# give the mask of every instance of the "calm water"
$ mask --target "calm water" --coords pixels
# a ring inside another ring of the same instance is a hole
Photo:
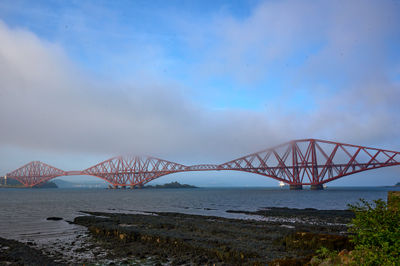
[[[70,236],[85,229],[77,226],[68,224],[65,220],[71,220],[75,217],[81,215],[80,211],[132,212],[149,211],[164,211],[238,218],[246,218],[242,215],[225,213],[228,209],[241,210],[255,210],[266,207],[316,208],[321,209],[346,209],[348,203],[355,203],[360,198],[371,200],[381,198],[386,200],[388,190],[394,190],[394,188],[329,188],[324,191],[293,191],[271,188],[201,188],[195,189],[121,190],[91,189],[0,189],[0,236],[25,241],[43,242]],[[63,217],[64,221],[46,221],[49,216]]]

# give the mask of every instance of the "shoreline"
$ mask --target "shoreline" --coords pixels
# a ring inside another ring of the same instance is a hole
[[[97,212],[87,212],[88,216],[82,216],[75,218],[74,223],[87,227],[93,237],[106,249],[111,251],[112,256],[128,259],[151,257],[159,263],[169,263],[173,265],[190,264],[243,264],[262,265],[279,260],[287,260],[301,262],[309,261],[317,249],[322,246],[339,250],[353,248],[346,235],[347,225],[326,223],[326,217],[337,219],[350,222],[349,211],[330,212],[305,209],[304,210],[283,208],[278,208],[281,214],[275,213],[275,217],[285,218],[286,222],[232,219],[212,216],[205,216],[163,212],[152,212],[147,215],[139,214],[124,214]],[[294,212],[304,211],[303,216],[314,217],[314,221],[292,222]],[[319,221],[315,221],[315,216],[320,217]],[[267,212],[265,217],[269,217]]]
[[[272,264],[277,261],[304,262],[309,261],[319,246],[326,246],[335,249],[351,249],[351,245],[348,240],[346,223],[350,222],[352,215],[350,211],[336,210],[295,209],[274,207],[261,209],[257,211],[226,211],[242,213],[250,216],[250,219],[237,219],[167,212],[150,212],[143,214],[133,214],[98,212],[82,212],[87,215],[75,217],[74,224],[87,227],[87,233],[80,235],[69,244],[56,245],[50,250],[37,246],[33,243],[27,244],[14,241],[14,248],[26,250],[22,247],[33,248],[43,256],[43,262],[57,262],[57,264],[109,263],[124,264],[134,263],[151,265],[158,264],[176,265],[191,264],[197,265],[212,264],[220,265],[225,264]],[[26,256],[20,252],[19,256],[28,260],[33,256],[28,251]],[[263,220],[251,219],[254,215],[267,218]],[[0,258],[0,264],[8,259]]]
[[[7,239],[0,237],[0,265],[50,265],[62,265],[62,263],[56,261],[52,258],[46,255],[39,249],[33,247],[34,244],[30,242],[24,243],[11,239]]]

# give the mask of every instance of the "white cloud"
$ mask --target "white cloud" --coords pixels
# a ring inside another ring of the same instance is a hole
[[[138,79],[139,86],[128,85],[123,86],[106,81],[102,84],[81,73],[69,62],[59,46],[42,41],[26,30],[8,28],[5,24],[0,24],[0,57],[1,73],[0,122],[3,128],[0,140],[0,145],[11,145],[34,149],[61,151],[95,152],[112,154],[125,153],[150,153],[163,154],[174,153],[184,155],[192,153],[205,154],[217,157],[226,154],[258,147],[256,143],[267,145],[268,136],[275,134],[269,130],[269,122],[260,114],[242,111],[222,111],[212,112],[194,104],[180,94],[179,90],[174,89],[174,84],[160,85],[163,80],[148,82]],[[247,143],[247,145],[238,145],[238,143]]]
[[[265,110],[253,111],[237,109],[212,110],[197,103],[181,92],[186,90],[184,82],[167,80],[151,69],[151,64],[144,65],[144,69],[123,83],[97,77],[85,72],[68,58],[60,44],[44,41],[28,30],[11,28],[0,22],[0,147],[34,150],[58,153],[92,153],[97,154],[146,153],[185,163],[223,161],[294,138],[316,137],[376,146],[382,145],[390,149],[400,148],[397,135],[400,130],[399,106],[400,86],[387,75],[396,71],[385,48],[387,38],[399,37],[399,29],[394,26],[399,19],[393,12],[400,8],[374,2],[352,2],[278,1],[267,1],[258,6],[249,18],[240,21],[225,15],[216,17],[208,24],[192,22],[185,36],[199,56],[200,64],[185,62],[190,67],[186,73],[203,71],[203,78],[222,76],[233,81],[253,84],[272,77],[272,73],[300,54],[307,57],[299,65],[291,66],[280,74],[280,79],[286,79],[291,89],[283,88],[278,102],[267,101]],[[290,107],[288,102],[296,102],[295,94],[300,86],[305,92],[307,99],[297,100],[301,103],[313,102],[312,109]],[[167,58],[163,58],[164,52],[154,48],[154,54],[143,53],[139,58],[145,63],[157,57],[163,62],[169,62]],[[120,54],[110,66],[117,66],[123,58]],[[2,158],[0,164],[6,165],[8,158]]]
[[[400,46],[400,5],[395,1],[288,1],[263,1],[246,19],[237,19],[228,15],[215,17],[209,24],[201,24],[200,36],[205,40],[213,40],[212,45],[205,41],[203,46],[193,46],[202,51],[201,55],[204,59],[200,60],[197,70],[203,73],[202,78],[214,78],[222,75],[233,82],[248,84],[250,88],[269,81],[278,79],[281,83],[276,87],[268,86],[268,90],[282,91],[279,103],[266,102],[273,109],[283,108],[282,114],[278,113],[278,120],[287,122],[293,126],[290,133],[342,140],[368,142],[377,144],[394,142],[396,147],[399,143],[393,138],[399,131],[399,114],[400,86],[392,77],[398,67],[392,58],[399,55],[393,53],[393,47]],[[287,110],[293,110],[290,105],[297,99],[287,100],[297,94],[304,89],[303,98],[296,101],[304,104],[315,103],[315,107],[310,110],[300,107],[295,110],[288,122],[285,118]],[[198,30],[191,31],[187,29],[199,29],[191,24],[185,31],[187,40],[199,40]]]

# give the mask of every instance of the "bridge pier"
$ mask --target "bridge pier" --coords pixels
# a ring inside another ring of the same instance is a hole
[[[142,189],[143,187],[143,185],[141,184],[138,184],[134,185],[130,185],[129,188],[132,189]]]
[[[301,184],[290,184],[290,190],[302,190],[303,188]]]
[[[324,188],[323,189],[323,184],[312,184],[310,187],[311,190],[323,190]]]
[[[118,185],[114,185],[113,188],[114,189],[118,189],[119,188]]]

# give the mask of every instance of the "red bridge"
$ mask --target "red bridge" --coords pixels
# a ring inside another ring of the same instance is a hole
[[[31,162],[8,174],[4,177],[18,180],[26,187],[32,187],[60,176],[77,175],[90,175],[103,179],[116,188],[139,187],[159,177],[177,172],[221,170],[242,171],[261,175],[272,178],[290,185],[290,189],[302,189],[302,185],[311,185],[311,189],[322,189],[324,184],[342,177],[364,171],[389,166],[400,165],[400,152],[386,150],[313,139],[305,139],[292,141],[221,164],[204,164],[188,166],[148,156],[121,156],[112,158],[82,171],[64,171],[54,167],[38,161]]]

